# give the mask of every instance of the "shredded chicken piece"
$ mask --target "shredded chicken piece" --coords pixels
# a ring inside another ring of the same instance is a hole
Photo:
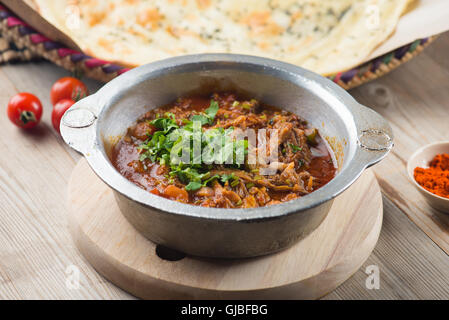
[[[257,201],[256,200],[254,196],[250,195],[249,196],[243,199],[243,205],[241,205],[245,208],[249,208],[258,207]]]
[[[238,205],[242,203],[242,201],[240,197],[236,192],[228,190],[224,190],[223,193],[223,195],[229,199],[233,204]]]
[[[271,200],[270,202],[266,203],[266,206],[275,205],[276,204],[280,204],[281,202],[277,200]]]
[[[248,189],[243,181],[240,181],[238,186],[235,189],[235,190],[240,197],[240,198],[244,198],[249,195]]]
[[[288,123],[280,123],[280,125],[276,125],[275,128],[280,130],[279,133],[279,143],[282,144],[288,139],[291,137],[292,133],[293,126],[292,124],[287,122]]]
[[[203,187],[194,193],[198,196],[207,197],[213,197],[214,195],[215,194],[213,189],[209,187]]]
[[[253,186],[250,190],[250,194],[252,194],[258,202],[259,206],[263,206],[271,200],[271,197],[268,195],[267,190],[265,187],[258,188],[254,187]]]
[[[214,201],[218,207],[230,208],[234,208],[235,207],[229,198],[227,198],[224,194],[226,190],[216,181],[213,182],[214,196]]]
[[[246,172],[242,170],[232,169],[221,169],[219,170],[212,170],[211,172],[211,176],[218,175],[223,176],[221,175],[226,175],[233,174],[239,178],[240,178],[247,181],[253,181],[253,178]]]

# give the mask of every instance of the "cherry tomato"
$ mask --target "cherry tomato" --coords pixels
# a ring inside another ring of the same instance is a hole
[[[43,110],[42,105],[39,99],[35,96],[29,93],[19,93],[11,98],[8,104],[7,109],[7,113],[10,120],[16,125],[21,128],[25,129],[29,129],[35,127],[39,122],[42,116]]]
[[[88,89],[84,83],[77,79],[72,77],[64,77],[55,82],[51,89],[50,95],[52,104],[54,105],[63,99],[70,99],[76,102],[77,101],[85,97],[89,94]]]
[[[60,122],[65,112],[75,103],[73,100],[69,99],[61,99],[54,107],[51,116],[53,126],[58,133],[60,133]]]

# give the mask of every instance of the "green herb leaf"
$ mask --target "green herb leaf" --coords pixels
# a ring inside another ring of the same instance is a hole
[[[150,123],[158,129],[163,131],[167,134],[170,130],[179,128],[179,127],[176,123],[176,121],[172,118],[158,118],[156,119],[151,121]]]
[[[245,102],[243,103],[242,104],[242,108],[246,110],[250,110],[251,109],[251,105],[249,103]]]
[[[222,174],[220,179],[222,183],[225,183],[232,179],[234,176],[234,174],[224,174],[223,176]]]
[[[199,115],[195,115],[191,117],[191,121],[193,122],[197,121],[201,122],[201,126],[202,125],[210,124],[210,118],[209,118],[206,116],[201,114]]]
[[[290,143],[289,142],[289,146],[293,149],[291,150],[296,153],[296,152],[301,151],[302,151],[302,148],[297,146]]]
[[[239,185],[240,183],[239,178],[235,179],[233,179],[231,183],[230,182],[231,187],[235,187]]]
[[[203,186],[206,186],[211,182],[220,178],[220,176],[218,175],[214,175],[203,182]]]
[[[232,173],[230,174],[226,174],[222,175],[220,179],[222,183],[226,183],[227,182],[233,187],[237,186],[240,182],[240,178],[236,176]]]
[[[194,182],[190,182],[187,186],[186,184],[185,190],[190,191],[195,191],[201,188],[203,185],[202,183],[196,182],[192,181]]]
[[[215,100],[211,100],[211,102],[209,108],[205,110],[206,115],[213,121],[217,113],[219,108],[219,104]]]
[[[219,108],[219,104],[215,100],[211,100],[210,105],[207,109],[206,109],[204,114],[195,115],[191,117],[191,121],[197,121],[201,122],[202,125],[212,125],[214,121],[214,119],[217,113]]]

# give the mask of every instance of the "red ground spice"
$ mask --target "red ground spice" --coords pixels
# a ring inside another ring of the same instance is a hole
[[[442,197],[449,198],[449,154],[438,154],[429,164],[429,168],[422,168],[418,167],[414,169],[414,177],[417,182],[424,188],[429,191],[437,195]]]

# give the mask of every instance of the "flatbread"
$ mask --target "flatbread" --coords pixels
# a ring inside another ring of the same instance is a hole
[[[267,57],[292,63],[324,75],[331,74],[349,69],[361,63],[371,52],[391,35],[410,0],[203,0],[153,0],[149,1],[127,0],[34,0],[42,16],[73,39],[85,52],[96,57],[129,66],[136,66],[177,55],[201,53],[240,53]]]

